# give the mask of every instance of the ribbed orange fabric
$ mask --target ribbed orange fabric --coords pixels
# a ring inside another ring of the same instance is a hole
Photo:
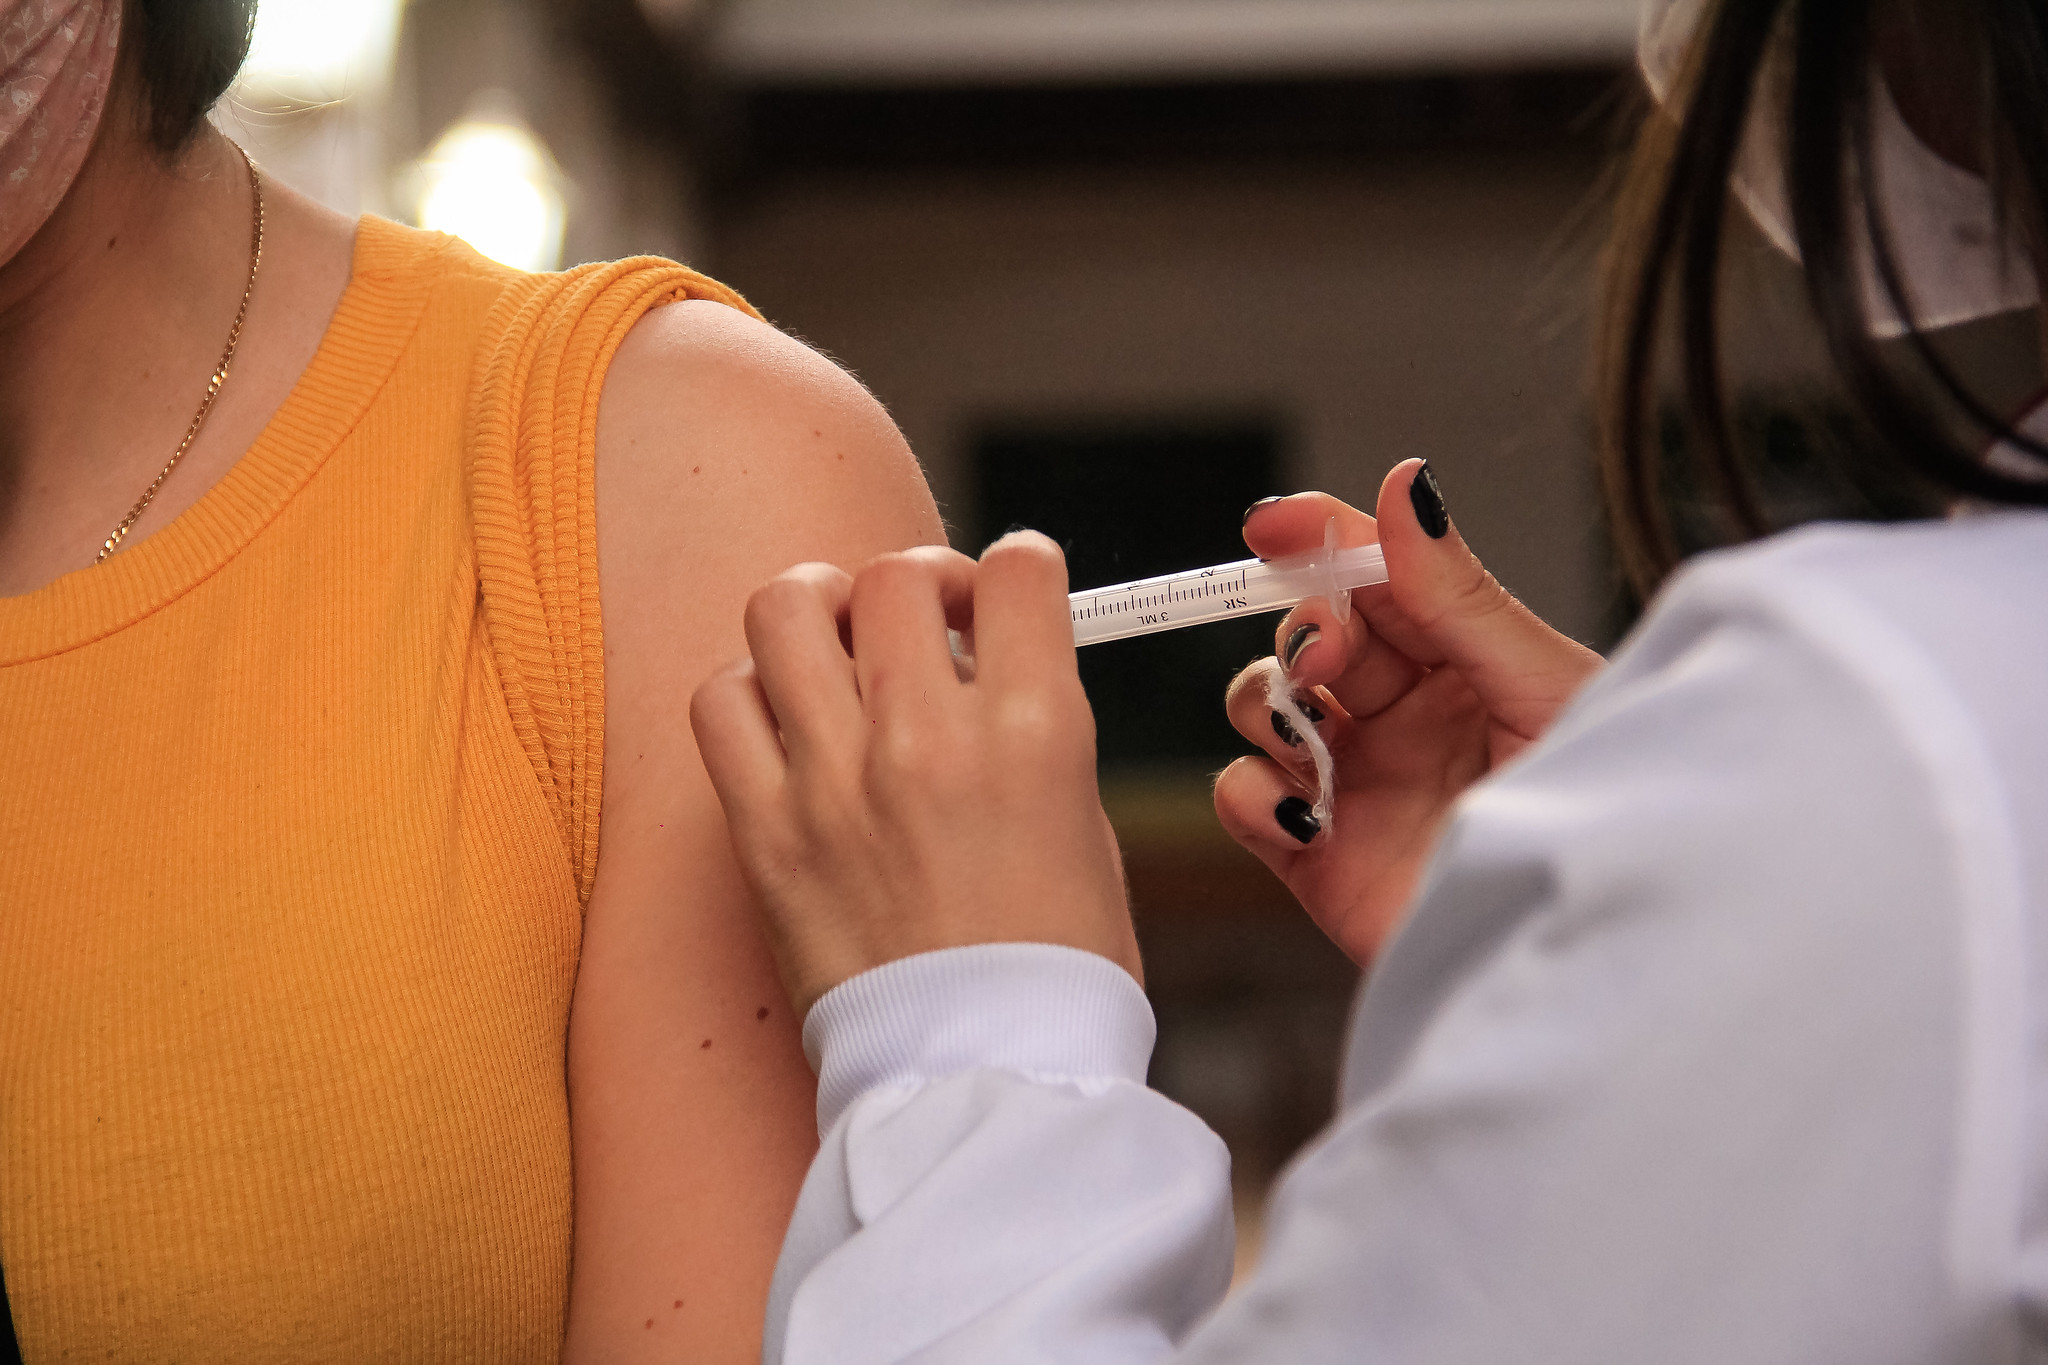
[[[597,396],[614,347],[647,307],[690,295],[746,306],[732,293],[672,263],[640,260],[531,277],[488,263],[452,239],[364,219],[350,285],[315,360],[256,444],[200,503],[106,563],[0,604],[0,1264],[28,1359],[550,1361],[560,1352],[571,1227],[564,1040],[582,916],[595,865],[602,766],[602,635],[596,577],[593,456]]]

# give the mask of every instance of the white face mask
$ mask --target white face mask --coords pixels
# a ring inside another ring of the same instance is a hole
[[[1873,81],[1872,134],[1882,198],[1881,209],[1897,267],[1918,326],[1931,329],[2032,306],[2040,297],[2031,263],[2016,243],[2000,233],[1991,192],[1985,181],[1943,160],[1915,136],[1898,112],[1881,77]],[[1782,90],[1784,73],[1772,63],[1759,78],[1761,92],[1730,180],[1735,194],[1774,245],[1797,260],[1782,154],[1783,136],[1774,88]],[[1638,62],[1658,103],[1668,101],[1707,0],[1645,0],[1639,33]],[[1905,330],[1876,273],[1868,238],[1859,223],[1857,243],[1868,313],[1876,336],[1898,336]]]
[[[84,161],[103,112],[118,45],[122,0],[0,0],[0,264],[5,264],[39,230],[66,193]]]

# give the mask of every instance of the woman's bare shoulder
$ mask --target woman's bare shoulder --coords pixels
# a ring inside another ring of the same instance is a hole
[[[848,372],[809,346],[756,318],[722,304],[693,300],[653,309],[634,326],[618,349],[605,379],[596,434],[600,569],[608,637],[643,596],[658,610],[674,643],[738,649],[740,608],[751,589],[797,561],[826,560],[852,565],[887,550],[943,541],[943,526],[916,460],[881,404]]]
[[[887,413],[850,373],[801,341],[735,309],[707,301],[688,301],[653,310],[636,325],[621,346],[607,376],[599,424],[600,477],[668,519],[671,531],[691,527],[717,531],[721,558],[757,559],[738,543],[748,540],[771,560],[801,549],[803,558],[842,559],[944,538],[937,513],[914,458]]]
[[[597,427],[597,526],[604,641],[604,763],[601,852],[586,919],[572,1018],[569,1065],[576,1187],[576,1239],[567,1358],[631,1362],[678,1350],[709,1360],[758,1356],[763,1306],[783,1227],[815,1144],[811,1076],[758,931],[685,715],[696,682],[745,649],[741,619],[748,594],[791,563],[822,559],[854,565],[880,552],[941,538],[939,517],[909,449],[881,407],[851,376],[807,346],[732,308],[695,300],[654,309],[625,338],[606,375]]]
[[[887,413],[851,374],[802,342],[736,309],[706,301],[687,301],[652,310],[621,343],[605,382],[598,428],[600,535],[606,560],[691,564],[695,576],[732,579],[734,609],[751,587],[794,562],[812,558],[854,563],[887,549],[943,540],[943,530],[920,469]],[[618,581],[609,561],[601,571]]]

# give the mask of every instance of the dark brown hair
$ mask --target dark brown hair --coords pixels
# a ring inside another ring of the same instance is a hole
[[[144,91],[147,136],[160,154],[173,155],[187,144],[211,108],[231,84],[248,55],[258,0],[128,0],[123,43],[135,43],[137,67]]]
[[[1741,538],[1775,529],[1731,432],[1719,350],[1718,294],[1732,170],[1758,101],[1783,96],[1781,155],[1808,298],[1836,371],[1868,434],[1866,458],[1894,459],[1940,491],[2006,503],[2048,505],[2048,448],[2019,434],[1974,396],[1916,326],[1873,186],[1871,97],[1880,41],[1901,26],[1941,24],[1943,44],[1962,54],[1962,79],[1940,94],[1961,113],[1959,125],[2005,208],[2006,230],[2038,249],[2048,213],[2048,12],[2039,0],[1710,0],[1668,107],[1649,116],[1627,170],[1607,259],[1597,370],[1604,486],[1618,551],[1633,583],[1645,593],[1673,567],[1678,554],[1666,505],[1665,455],[1655,412],[1661,342],[1673,333],[1689,460]],[[1909,324],[1901,362],[1873,337],[1857,255],[1859,235],[1868,235],[1879,279],[1895,312]],[[1978,451],[1999,438],[2043,463],[2040,480],[1987,467]],[[1784,63],[1785,87],[1759,88],[1767,57]]]

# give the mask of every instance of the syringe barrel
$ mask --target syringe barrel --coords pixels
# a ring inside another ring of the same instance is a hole
[[[1322,550],[1273,562],[1251,559],[1073,593],[1069,602],[1077,646],[1288,608],[1307,598],[1322,595],[1333,574],[1339,589],[1386,581],[1384,562],[1377,545],[1339,550],[1326,572]]]

